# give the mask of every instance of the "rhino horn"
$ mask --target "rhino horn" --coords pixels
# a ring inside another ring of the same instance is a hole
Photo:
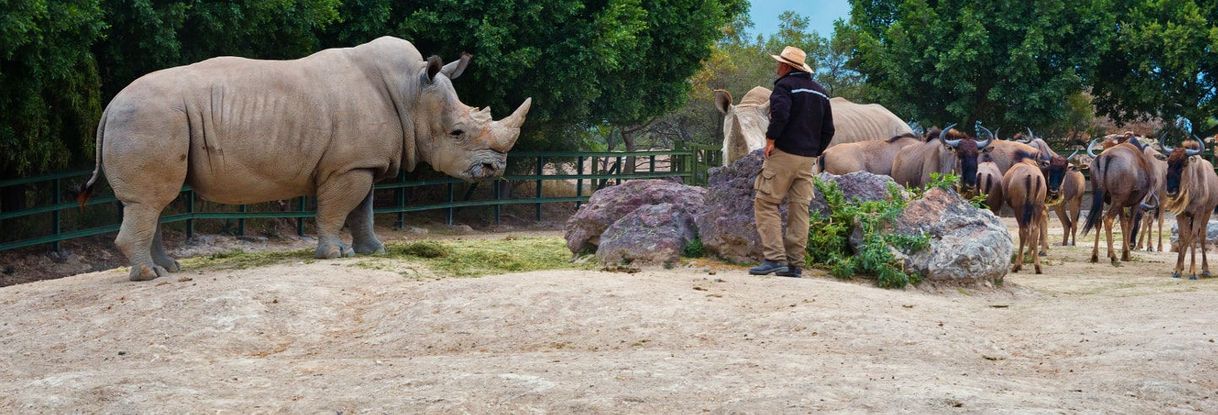
[[[531,98],[527,98],[521,106],[517,108],[513,114],[503,119],[494,122],[493,131],[495,132],[492,138],[491,148],[501,153],[505,153],[509,151],[519,137],[519,130],[524,123],[527,115],[531,107]]]

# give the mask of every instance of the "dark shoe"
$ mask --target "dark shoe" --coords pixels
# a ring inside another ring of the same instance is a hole
[[[767,275],[778,272],[787,272],[787,267],[785,265],[767,260],[763,260],[760,265],[754,267],[749,270],[750,275]]]
[[[798,266],[788,265],[786,271],[781,271],[774,274],[777,276],[784,277],[801,278],[801,268]]]

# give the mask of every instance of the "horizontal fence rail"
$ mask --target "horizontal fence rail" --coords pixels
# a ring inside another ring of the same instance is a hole
[[[722,164],[719,147],[687,145],[675,150],[619,152],[513,152],[508,155],[509,164],[517,174],[509,174],[492,181],[470,183],[449,177],[418,179],[401,172],[396,179],[378,182],[372,189],[393,193],[392,203],[386,205],[379,199],[374,214],[397,214],[396,227],[404,227],[406,212],[444,211],[447,223],[451,225],[458,210],[464,208],[490,208],[495,222],[499,224],[504,206],[534,205],[534,220],[542,220],[544,205],[558,203],[583,204],[596,190],[629,180],[678,178],[687,184],[704,185],[708,178],[708,168]],[[121,221],[121,203],[111,194],[98,192],[81,208],[70,195],[72,189],[87,180],[92,170],[76,170],[0,181],[0,188],[19,186],[47,186],[52,199],[47,203],[19,210],[0,213],[0,251],[47,244],[57,251],[61,241],[117,232]],[[184,186],[177,200],[167,207],[159,222],[163,224],[185,222],[185,232],[188,238],[194,235],[195,222],[201,220],[238,220],[238,234],[244,234],[246,219],[295,219],[296,231],[302,237],[305,232],[305,219],[314,217],[316,205],[315,197],[301,197],[279,203],[279,211],[249,211],[247,205],[239,205],[236,211],[206,211],[199,208],[199,198],[189,186]],[[445,201],[420,204],[410,204],[411,189],[439,187]],[[40,235],[14,238],[11,230],[21,223],[41,226],[43,221],[48,222]],[[544,183],[557,181],[575,185],[571,195],[545,195]],[[532,187],[532,195],[510,196],[512,185]],[[477,189],[490,187],[489,198],[474,198]],[[90,225],[83,224],[86,215],[94,222],[104,222]],[[94,211],[103,208],[114,211],[107,214]],[[75,216],[75,221],[64,219],[69,214]],[[520,166],[528,166],[528,173],[523,173]],[[465,187],[464,194],[458,194],[458,187]],[[65,230],[64,224],[74,225],[71,230]],[[566,172],[573,166],[575,173]]]

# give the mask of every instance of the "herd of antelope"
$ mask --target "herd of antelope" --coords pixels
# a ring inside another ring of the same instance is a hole
[[[1090,170],[1092,192],[1089,213],[1082,226],[1084,237],[1093,229],[1097,230],[1090,262],[1099,262],[1100,224],[1106,233],[1108,257],[1113,264],[1129,260],[1131,249],[1162,250],[1164,212],[1175,215],[1179,229],[1178,256],[1172,277],[1182,277],[1185,252],[1191,252],[1189,279],[1196,279],[1196,250],[1201,249],[1201,276],[1210,276],[1206,252],[1207,223],[1218,204],[1218,176],[1210,162],[1203,158],[1204,142],[1196,137],[1175,148],[1161,144],[1163,140],[1148,140],[1132,133],[1114,134],[1092,140],[1083,154],[1059,155],[1030,129],[1007,140],[977,123],[972,136],[951,126],[920,132],[880,105],[857,104],[835,96],[832,102],[836,135],[825,153],[817,161],[819,171],[838,174],[862,171],[891,176],[898,183],[915,188],[929,183],[932,173],[954,173],[960,178],[959,189],[966,195],[985,195],[986,204],[997,214],[1006,206],[1011,207],[1019,227],[1019,249],[1011,271],[1018,272],[1025,262],[1025,250],[1031,255],[1036,273],[1042,273],[1039,256],[1048,253],[1047,210],[1052,206],[1063,227],[1062,245],[1075,245],[1087,185],[1082,170]],[[715,105],[724,116],[724,159],[727,164],[765,145],[764,129],[768,122],[768,89],[756,87],[735,104],[727,91],[715,91]],[[1120,218],[1122,250],[1120,259],[1115,255],[1112,227]],[[1158,224],[1158,242],[1151,240],[1153,222]]]

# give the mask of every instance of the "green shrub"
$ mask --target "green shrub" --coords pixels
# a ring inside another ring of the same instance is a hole
[[[695,238],[683,247],[682,256],[689,258],[701,258],[705,256],[705,248],[700,238]]]
[[[817,180],[815,184],[818,192],[824,195],[831,214],[827,217],[817,214],[812,215],[806,258],[808,265],[826,267],[833,276],[840,278],[849,278],[857,274],[876,276],[878,286],[889,288],[900,288],[912,283],[917,284],[917,276],[906,273],[901,264],[889,248],[891,246],[907,253],[917,252],[928,245],[929,237],[922,235],[915,237],[884,233],[884,226],[900,215],[907,203],[901,195],[902,189],[894,184],[889,187],[890,200],[855,203],[848,203],[836,183]],[[854,226],[860,227],[864,242],[858,252],[851,252],[849,238]],[[933,186],[942,186],[947,179],[937,178]]]
[[[430,259],[447,257],[452,252],[451,248],[436,241],[425,241],[412,242],[400,245],[390,245],[388,251],[391,256],[411,256]]]

